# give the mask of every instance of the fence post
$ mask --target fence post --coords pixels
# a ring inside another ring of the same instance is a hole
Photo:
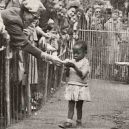
[[[61,73],[59,82],[59,86],[61,86],[63,77],[64,69],[64,65],[62,65],[60,70],[61,70],[60,74]]]
[[[29,76],[30,77],[29,75],[30,71],[30,64],[29,66],[30,59],[30,55],[28,55],[28,65],[27,63],[28,67],[27,76],[26,74],[27,78],[26,76],[26,83],[27,97],[27,114],[30,115],[31,115],[31,90],[29,80],[30,80]]]
[[[45,82],[45,91],[44,98],[44,102],[45,104],[47,100],[48,90],[48,83],[49,79],[48,81],[49,68],[49,62],[47,62],[46,65],[46,69]]]
[[[10,54],[9,56],[10,50],[9,41],[7,41],[6,44],[6,51],[5,55],[6,53],[5,60],[5,92],[6,100],[5,98],[6,104],[6,111],[7,121],[7,125],[8,127],[11,123],[10,108],[10,68],[9,70],[10,66]]]
[[[58,72],[57,74],[57,68],[55,64],[54,67],[54,74],[53,72],[54,76],[54,82],[53,86],[54,84],[53,88],[56,89],[57,87],[57,81],[58,77],[57,79]]]

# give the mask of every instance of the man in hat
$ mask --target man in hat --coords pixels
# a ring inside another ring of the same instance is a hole
[[[45,8],[41,2],[39,1],[41,0],[34,1],[36,0],[23,0],[22,5],[21,3],[21,8],[17,8],[13,7],[2,11],[1,14],[5,27],[9,34],[11,38],[11,40],[10,44],[12,48],[19,48],[31,54],[37,58],[48,59],[46,60],[53,61],[54,63],[58,63],[61,61],[56,57],[57,58],[52,58],[54,57],[43,52],[39,49],[31,44],[29,40],[27,38],[23,31],[23,29],[28,27],[35,19],[39,19],[40,17],[40,15]]]
[[[121,29],[121,25],[122,25],[120,20],[119,19],[119,11],[117,10],[112,10],[112,14],[110,19],[104,24],[104,29],[108,32],[106,33],[105,34],[105,38],[104,38],[106,46],[108,46],[107,48],[108,52],[106,60],[106,63],[108,67],[105,67],[111,70],[109,72],[110,78],[111,76],[114,77],[114,72],[117,71],[117,67],[116,69],[114,63],[120,61],[119,55],[120,53],[120,46],[119,41],[121,40],[120,37],[120,33],[118,33]]]
[[[112,12],[111,8],[106,8],[105,13],[105,22],[107,22],[112,16]]]
[[[11,107],[13,115],[15,116],[15,111],[16,113],[16,119],[19,115],[20,116],[21,110],[25,111],[24,110],[25,106],[24,91],[24,87],[22,87],[22,83],[24,75],[26,69],[24,69],[23,64],[22,53],[18,51],[21,50],[31,54],[37,58],[39,58],[45,60],[45,59],[52,62],[56,64],[60,64],[60,60],[56,57],[49,55],[33,45],[32,43],[25,32],[23,31],[29,27],[30,26],[33,25],[34,21],[38,20],[42,11],[46,9],[45,8],[39,0],[23,0],[23,1],[21,4],[21,8],[13,7],[11,7],[5,10],[1,11],[1,16],[3,20],[4,25],[10,36],[10,47],[12,48],[13,52],[13,57],[16,57],[10,60],[10,67],[11,65],[10,74],[10,92],[11,102],[13,103]]]

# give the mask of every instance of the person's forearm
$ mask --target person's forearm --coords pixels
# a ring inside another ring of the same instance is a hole
[[[45,37],[46,37],[46,34],[43,30],[41,34],[41,35]]]
[[[36,28],[37,34],[42,36],[46,37],[46,33],[38,26]]]
[[[59,63],[63,64],[63,61],[61,60],[56,56],[45,53],[47,52],[42,52],[41,54],[41,58],[44,60],[52,62],[61,62]]]
[[[88,76],[89,72],[88,70],[86,73],[83,73],[75,64],[74,70],[75,68],[76,73],[78,74],[81,79],[84,79]]]
[[[41,56],[42,50],[41,50],[38,48],[34,46],[28,41],[28,43],[27,43],[22,47],[23,51],[27,52],[27,53],[31,54],[37,58],[41,58]]]
[[[70,68],[66,68],[66,77],[69,77]]]
[[[78,74],[81,79],[83,76],[83,74],[81,70],[75,65],[74,68],[77,74],[77,76]]]
[[[52,55],[47,54],[46,52],[42,52],[41,55],[42,59],[49,61],[52,61],[53,57],[52,59]]]
[[[88,71],[85,73],[86,74],[82,76],[82,79],[84,79],[89,75],[89,71]]]
[[[37,58],[39,58],[43,60],[47,61],[56,62],[54,63],[58,62],[62,63],[60,59],[57,58],[59,57],[55,57],[44,52],[38,48],[29,43],[26,44],[26,45],[22,47],[22,50],[30,54],[31,54]]]

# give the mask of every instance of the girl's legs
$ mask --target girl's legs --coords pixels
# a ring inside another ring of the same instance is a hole
[[[82,112],[83,100],[80,100],[76,102],[77,115],[77,123],[81,123],[82,117]]]
[[[73,118],[74,113],[75,101],[71,100],[70,102],[69,100],[68,107],[68,123],[70,119],[71,121]]]
[[[61,124],[59,124],[59,127],[62,128],[68,128],[72,127],[72,121],[74,113],[75,101],[72,100],[68,102],[68,116],[67,121]]]

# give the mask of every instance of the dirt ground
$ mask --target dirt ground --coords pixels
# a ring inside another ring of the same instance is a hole
[[[92,102],[86,102],[84,103],[83,112],[83,128],[88,129],[129,129],[129,85],[125,84],[121,84],[117,82],[104,81],[96,80],[91,80],[89,84],[89,85],[91,92]],[[64,100],[64,87],[65,89],[64,85],[53,97],[51,100],[49,100],[43,108],[28,119],[23,121],[8,128],[9,129],[59,129],[58,124],[65,121],[67,117],[67,101]],[[74,120],[76,120],[76,111],[75,114]]]

